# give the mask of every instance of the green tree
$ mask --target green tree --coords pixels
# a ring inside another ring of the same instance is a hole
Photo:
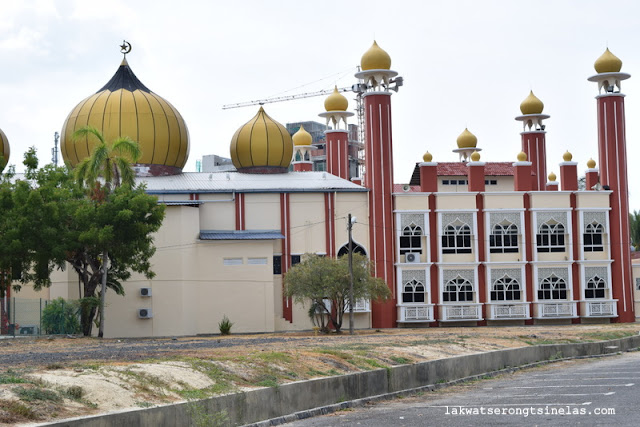
[[[81,330],[81,326],[79,320],[80,305],[75,301],[66,301],[61,297],[52,301],[43,309],[41,322],[43,330],[47,334],[78,334]]]
[[[629,213],[630,231],[630,237],[632,246],[637,250],[640,250],[640,211],[635,211],[634,209],[633,213]]]
[[[344,256],[336,259],[309,254],[305,254],[301,262],[293,267],[285,276],[285,294],[289,297],[293,297],[295,302],[303,304],[310,302],[312,310],[327,316],[336,331],[340,332],[342,326],[344,313],[348,310],[350,302],[349,297],[350,283],[349,278],[348,257]],[[382,279],[371,276],[372,268],[368,259],[360,254],[353,254],[354,300],[386,300],[391,296],[390,291],[386,283]]]
[[[98,203],[104,202],[105,197],[109,195],[113,189],[123,185],[131,189],[135,184],[135,174],[132,168],[132,163],[136,163],[140,156],[139,145],[128,137],[119,137],[109,144],[99,130],[91,126],[86,126],[75,131],[73,135],[74,143],[84,139],[87,143],[90,136],[98,141],[91,154],[76,166],[75,175],[77,181],[80,186],[87,185],[93,199]],[[109,249],[108,232],[101,237],[104,242],[101,259],[102,269],[102,278],[100,296],[100,308],[99,337],[103,337],[105,317],[105,302],[108,277]]]

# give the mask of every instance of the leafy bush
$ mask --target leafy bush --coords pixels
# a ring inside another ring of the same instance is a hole
[[[79,319],[80,307],[77,301],[68,301],[60,297],[50,302],[44,309],[42,315],[42,327],[46,334],[76,334],[81,332],[81,328]]]
[[[221,335],[230,335],[233,324],[225,314],[222,319],[219,323],[219,328]]]

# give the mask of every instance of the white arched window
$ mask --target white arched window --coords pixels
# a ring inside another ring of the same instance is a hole
[[[603,239],[604,227],[600,224],[594,221],[594,222],[586,225],[583,236],[584,244],[584,252],[601,252],[604,250],[603,243]]]
[[[537,239],[537,252],[565,252],[565,229],[564,225],[553,220],[543,223],[538,230]]]
[[[471,253],[471,228],[466,224],[462,223],[458,222],[447,225],[444,229],[442,237],[442,252],[445,254],[456,254]]]
[[[402,303],[424,303],[426,300],[426,292],[424,284],[414,278],[403,285],[402,298]]]
[[[490,237],[490,253],[516,253],[519,251],[518,246],[518,229],[516,225],[510,222],[506,221],[505,222],[497,224],[493,227]]]
[[[458,277],[449,281],[445,286],[443,294],[443,302],[471,302],[474,300],[473,291],[473,286],[468,280],[458,276]]]
[[[538,293],[538,300],[567,300],[567,289],[566,282],[562,279],[554,275],[551,275],[541,281],[539,286]]]
[[[411,224],[403,228],[402,233],[400,237],[400,241],[399,246],[400,256],[408,252],[418,253],[422,253],[422,249],[421,238],[423,234],[423,231],[421,227],[412,223]]]
[[[605,298],[606,282],[601,278],[597,276],[592,277],[594,278],[589,279],[586,285],[585,294],[585,299]]]
[[[517,280],[506,275],[494,282],[492,286],[491,293],[491,301],[519,301],[521,298],[521,290],[520,285]]]

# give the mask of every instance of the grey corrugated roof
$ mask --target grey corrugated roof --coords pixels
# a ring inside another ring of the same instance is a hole
[[[200,230],[200,240],[261,240],[284,239],[284,237],[279,230]]]
[[[151,177],[138,177],[137,182],[146,184],[148,192],[153,194],[172,193],[198,193],[241,192],[279,192],[283,191],[292,192],[356,191],[369,191],[365,188],[326,172],[290,172],[282,174],[250,174],[235,172],[214,172],[210,173],[196,172],[186,172],[179,175]]]
[[[173,206],[176,205],[180,206],[191,205],[198,205],[203,203],[203,201],[196,200],[180,201],[169,201],[159,200],[158,203],[160,204],[164,204]]]

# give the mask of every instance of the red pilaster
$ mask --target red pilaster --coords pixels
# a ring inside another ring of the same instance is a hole
[[[335,193],[324,193],[325,213],[325,226],[326,248],[326,252],[327,256],[332,257],[336,257],[335,242]]]
[[[439,326],[438,318],[439,319],[438,305],[439,303],[439,274],[437,265],[438,259],[438,253],[439,249],[438,244],[437,216],[436,207],[436,198],[435,194],[430,194],[428,197],[429,214],[430,255],[431,259],[430,280],[430,287],[431,303],[434,304],[433,308],[434,322],[430,323],[430,325],[435,327]]]
[[[527,243],[523,249],[526,263],[525,266],[525,281],[527,302],[530,302],[529,307],[529,312],[532,317],[535,309],[533,304],[535,291],[533,281],[533,266],[531,263],[533,260],[534,243],[532,217],[530,209],[531,207],[530,194],[524,193],[523,196],[524,220],[524,235]],[[525,324],[530,325],[534,323],[534,319],[525,320]]]
[[[620,93],[607,93],[597,97],[598,121],[598,138],[599,158],[601,185],[609,187],[612,192],[610,202],[610,225],[611,257],[613,261],[611,268],[613,298],[617,300],[618,318],[614,321],[621,322],[635,322],[630,246],[627,168],[625,121],[624,95]]]
[[[354,184],[361,185],[362,185],[362,178],[360,177],[353,177],[355,178],[351,178],[351,180]]]
[[[374,303],[372,309],[372,324],[374,328],[388,328],[396,326],[396,294],[394,260],[394,225],[392,193],[393,189],[393,167],[390,93],[382,92],[372,92],[364,95],[366,168],[365,186],[370,189],[369,196],[369,211],[370,257],[374,266],[376,276],[385,280],[393,295],[391,299],[383,303]]]
[[[586,190],[593,190],[593,187],[596,186],[599,181],[599,176],[598,169],[588,169],[585,174],[586,178]]]
[[[484,168],[485,164],[482,162],[470,162],[467,164],[468,168],[468,191],[473,192],[485,192],[485,181]]]
[[[570,194],[571,217],[572,225],[572,249],[573,247],[572,255],[573,261],[571,265],[572,271],[573,293],[572,291],[574,301],[580,301],[582,297],[580,289],[580,283],[579,264],[575,261],[579,259],[579,247],[582,235],[579,230],[577,204],[577,197],[575,193]],[[572,319],[572,324],[577,324],[581,322],[580,315],[581,317],[581,310],[580,303],[577,303],[577,319]],[[576,176],[576,190],[577,188],[577,174]],[[562,164],[561,166],[561,175],[562,173]],[[562,182],[564,186],[564,178]]]
[[[424,162],[419,164],[420,172],[420,186],[422,192],[437,192],[438,181],[437,180],[437,163],[427,162],[429,163]]]
[[[281,269],[283,276],[287,272],[291,265],[290,222],[290,214],[289,212],[290,206],[288,193],[281,193],[280,196],[281,224],[281,232],[285,238],[282,241],[282,250]],[[283,283],[283,318],[292,323],[292,299],[284,296],[284,280]]]
[[[348,180],[350,179],[348,153],[348,132],[345,130],[341,130],[329,130],[325,131],[326,139],[326,156],[327,172]]]
[[[235,224],[236,230],[245,230],[245,193],[237,193],[235,199]]]
[[[564,191],[578,191],[577,163],[573,162],[564,162],[560,164],[560,169],[561,189]]]
[[[545,131],[527,131],[521,133],[522,141],[522,151],[527,154],[527,158],[532,164],[532,170],[534,175],[530,176],[533,191],[543,191],[545,187],[547,175],[546,168],[546,150]]]
[[[558,191],[559,187],[557,180],[552,182],[548,182],[546,185],[546,190],[549,191]]]
[[[533,183],[533,178],[531,174],[532,168],[532,163],[527,161],[520,162],[513,163],[514,169],[514,191],[531,191]]]
[[[478,326],[486,326],[486,307],[487,298],[486,279],[486,268],[484,264],[486,261],[485,244],[484,244],[486,236],[485,235],[484,219],[485,219],[483,194],[477,194],[476,197],[477,221],[477,236],[478,242],[477,246],[479,263],[478,268],[478,302],[482,304],[481,311],[483,320],[478,322]],[[469,186],[471,188],[472,170],[478,168],[482,168],[482,192],[484,189],[484,166],[477,166],[475,167],[470,167],[470,181]]]

